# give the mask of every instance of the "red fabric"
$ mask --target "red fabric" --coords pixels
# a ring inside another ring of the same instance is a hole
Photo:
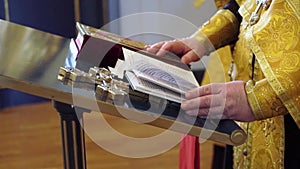
[[[187,135],[183,138],[183,139],[180,144],[179,163],[179,169],[200,169],[200,156],[199,141],[198,137]]]

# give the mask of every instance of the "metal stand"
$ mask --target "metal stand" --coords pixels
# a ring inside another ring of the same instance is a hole
[[[77,111],[77,116],[74,107],[68,104],[66,104],[59,102],[53,101],[54,108],[57,110],[60,116],[61,120],[62,145],[63,151],[64,168],[67,169],[86,169],[86,158],[85,145],[84,132],[81,126],[80,122],[82,119],[83,112],[79,113]]]

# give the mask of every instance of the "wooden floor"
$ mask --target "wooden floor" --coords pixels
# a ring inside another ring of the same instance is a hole
[[[0,169],[63,169],[61,138],[59,116],[52,106],[53,105],[49,102],[23,106],[6,109],[0,111]],[[178,145],[166,152],[160,155],[154,157],[141,159],[125,158],[110,153],[104,150],[97,145],[87,136],[86,137],[87,168],[90,169],[151,169],[174,169],[178,168],[178,155],[179,147]],[[138,128],[134,125],[122,119],[106,115],[105,118],[112,122],[120,125],[123,129],[134,130],[136,135],[145,133],[145,131],[151,131],[154,133],[158,133],[162,131],[162,129],[146,125],[140,125]],[[214,142],[206,142],[200,147],[201,159],[201,169],[210,169],[212,164],[212,151]]]

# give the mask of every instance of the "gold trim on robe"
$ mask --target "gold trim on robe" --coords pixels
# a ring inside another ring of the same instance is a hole
[[[292,116],[299,127],[300,127],[300,98],[299,94],[300,66],[300,31],[299,27],[300,23],[299,19],[287,2],[274,1],[274,4],[267,14],[261,17],[269,21],[268,23],[263,23],[259,25],[256,25],[248,29],[245,36],[249,45],[256,57],[262,71],[267,80],[288,111]]]

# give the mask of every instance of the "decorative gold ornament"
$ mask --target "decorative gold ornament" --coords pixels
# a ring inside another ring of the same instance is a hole
[[[257,7],[256,8],[254,12],[252,12],[249,22],[250,26],[251,26],[257,23],[260,18],[261,13],[262,9],[267,10],[271,3],[271,0],[256,0]]]

